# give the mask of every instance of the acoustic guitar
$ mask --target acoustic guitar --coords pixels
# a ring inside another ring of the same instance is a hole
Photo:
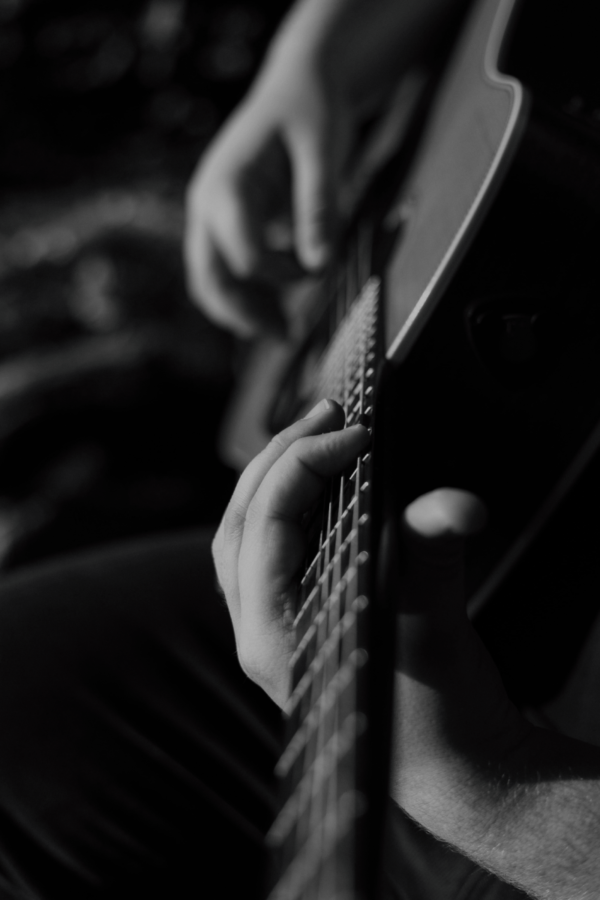
[[[520,622],[530,645],[539,602],[526,599],[513,583],[521,561],[599,448],[600,412],[600,148],[600,79],[590,77],[592,21],[588,3],[556,4],[554,13],[538,0],[482,0],[473,4],[426,114],[422,113],[420,78],[404,83],[392,123],[403,136],[401,151],[385,166],[362,203],[334,266],[321,281],[298,293],[297,333],[288,342],[266,341],[255,348],[224,428],[221,445],[226,459],[241,468],[279,430],[319,397],[334,397],[344,408],[347,425],[360,421],[373,430],[372,448],[329,486],[325,500],[307,523],[310,550],[298,590],[285,749],[277,766],[282,802],[268,837],[275,861],[269,900],[366,900],[378,896],[388,780],[389,726],[391,716],[393,592],[387,589],[386,524],[417,495],[443,485],[465,488],[485,498],[492,522],[467,561],[468,609],[492,638],[500,609],[504,622]],[[499,661],[508,684],[518,683],[526,701],[541,655],[529,654],[530,668]]]

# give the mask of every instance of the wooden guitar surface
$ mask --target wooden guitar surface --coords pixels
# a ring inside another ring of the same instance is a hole
[[[500,73],[498,62],[515,0],[487,0],[477,6],[459,44],[433,109],[420,152],[396,203],[389,214],[390,224],[401,226],[401,238],[388,266],[385,279],[386,293],[385,336],[388,359],[395,364],[405,358],[425,324],[462,257],[473,233],[487,210],[511,159],[524,125],[525,107],[523,90],[519,82]]]

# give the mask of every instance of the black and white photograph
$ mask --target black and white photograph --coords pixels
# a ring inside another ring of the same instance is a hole
[[[0,0],[0,900],[595,900],[600,894],[600,62],[596,8],[592,0],[34,0]]]

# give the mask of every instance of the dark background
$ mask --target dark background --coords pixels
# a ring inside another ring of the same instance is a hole
[[[270,37],[287,4],[273,0],[239,3],[210,0],[86,0],[0,0],[0,515],[0,567],[7,569],[50,554],[126,536],[217,521],[235,478],[220,462],[214,451],[215,435],[231,388],[241,348],[194,309],[186,296],[180,250],[185,186],[204,147],[248,86]]]

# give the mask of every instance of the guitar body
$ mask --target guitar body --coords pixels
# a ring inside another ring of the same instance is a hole
[[[600,126],[571,99],[578,78],[561,95],[563,70],[545,46],[536,71],[533,35],[543,7],[538,0],[483,0],[474,4],[425,123],[415,155],[400,154],[400,187],[391,191],[390,170],[365,204],[340,257],[345,274],[341,293],[338,269],[296,301],[304,311],[295,339],[288,343],[267,341],[255,349],[224,427],[221,446],[228,461],[242,468],[278,430],[318,396],[334,396],[344,404],[350,422],[360,417],[373,428],[373,451],[335,486],[303,580],[298,609],[298,653],[292,672],[292,693],[299,698],[321,652],[351,613],[358,618],[351,650],[339,644],[338,673],[351,657],[365,662],[353,683],[355,744],[336,770],[336,784],[352,784],[343,796],[327,781],[324,795],[315,794],[312,818],[289,825],[306,796],[327,741],[298,767],[282,765],[283,808],[272,834],[280,862],[271,897],[289,900],[377,897],[387,779],[391,677],[389,559],[393,557],[393,519],[416,495],[446,485],[478,493],[488,505],[491,525],[473,546],[467,568],[469,608],[516,702],[535,703],[548,698],[566,673],[555,655],[561,638],[577,643],[584,625],[565,628],[563,607],[550,582],[526,567],[552,518],[594,458],[600,443],[600,270],[596,263],[600,234]],[[336,672],[310,700],[290,707],[289,760]],[[354,826],[333,838],[323,851],[331,791],[336,822],[352,797]],[[585,623],[591,616],[583,601],[572,600],[573,622]],[[341,357],[353,370],[346,382],[336,367]],[[352,532],[342,530],[345,511],[353,521]],[[342,570],[340,560],[351,548],[355,554]],[[543,642],[538,640],[541,613],[546,623]],[[322,852],[313,856],[310,831]]]

